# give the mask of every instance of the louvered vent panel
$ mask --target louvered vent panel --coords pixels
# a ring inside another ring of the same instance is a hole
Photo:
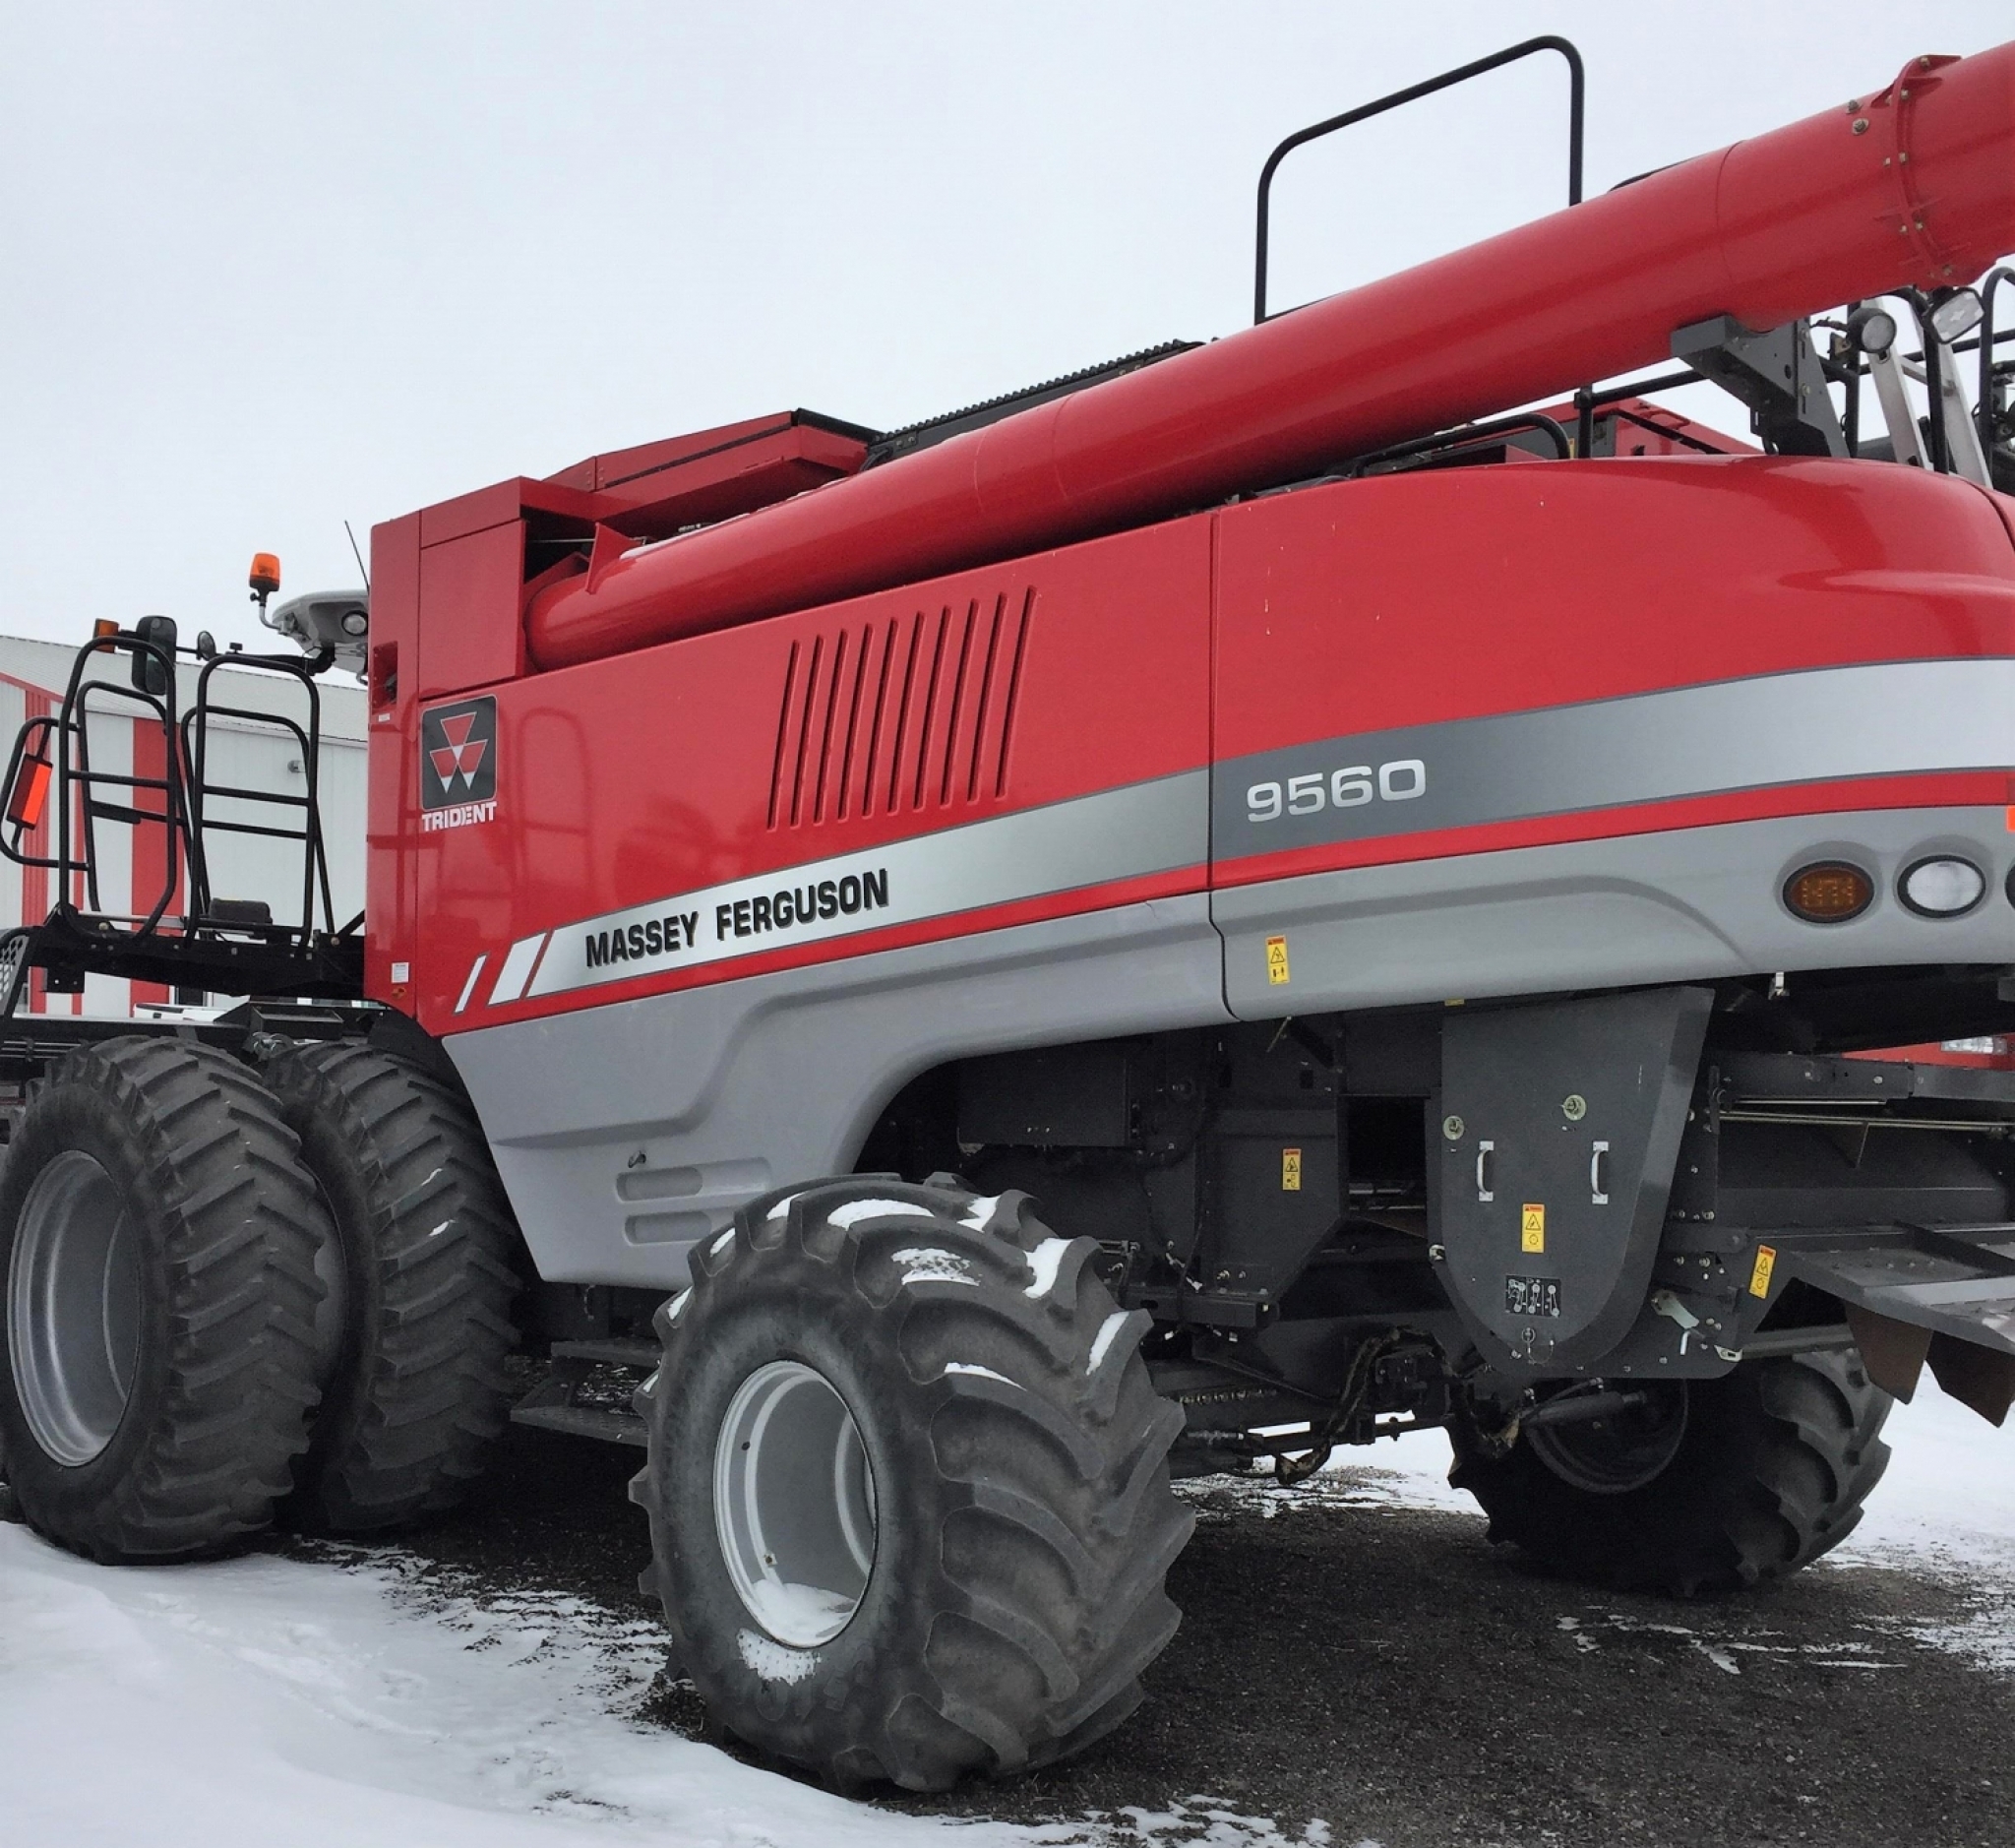
[[[886,814],[961,808],[992,803],[1007,796],[1019,685],[1036,599],[1034,587],[832,632],[791,644],[779,706],[767,823],[772,830]]]

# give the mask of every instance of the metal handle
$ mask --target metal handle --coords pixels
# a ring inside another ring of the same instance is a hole
[[[1581,204],[1585,75],[1579,50],[1565,37],[1546,33],[1289,135],[1273,151],[1262,168],[1258,184],[1255,245],[1254,326],[1265,321],[1269,231],[1270,187],[1276,169],[1287,154],[1307,143],[1542,51],[1557,51],[1567,62],[1570,78],[1570,112],[1568,165],[1568,205]]]
[[[1487,1164],[1496,1144],[1491,1140],[1480,1140],[1476,1160],[1476,1175],[1477,1197],[1479,1201],[1488,1202],[1494,1201],[1494,1194],[1487,1181]]]
[[[1606,1140],[1595,1140],[1592,1145],[1589,1175],[1592,1204],[1605,1205],[1609,1203],[1609,1195],[1606,1190],[1602,1171],[1605,1159],[1612,1145]]]

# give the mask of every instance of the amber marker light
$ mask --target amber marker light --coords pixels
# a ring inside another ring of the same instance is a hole
[[[248,579],[249,586],[258,596],[269,596],[279,591],[281,581],[280,561],[276,555],[261,552],[253,556]]]
[[[92,632],[93,640],[100,640],[115,636],[121,633],[117,619],[101,618],[93,621]]]
[[[46,759],[31,756],[23,761],[14,786],[8,794],[5,811],[5,820],[22,832],[31,831],[39,825],[44,809],[53,768]]]
[[[1825,860],[1801,868],[1790,877],[1783,890],[1784,904],[1798,917],[1817,924],[1847,921],[1863,913],[1874,898],[1874,883],[1867,873],[1851,863]]]

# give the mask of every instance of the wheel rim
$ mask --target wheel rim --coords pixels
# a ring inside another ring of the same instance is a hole
[[[1523,1438],[1547,1468],[1572,1487],[1594,1495],[1619,1495],[1644,1486],[1663,1473],[1680,1448],[1688,1423],[1688,1395],[1683,1382],[1669,1382],[1646,1385],[1647,1400],[1609,1417],[1531,1428]]]
[[[57,1155],[34,1180],[21,1212],[9,1274],[9,1327],[12,1368],[18,1399],[33,1439],[52,1460],[72,1468],[91,1462],[110,1444],[127,1408],[138,1359],[142,1294],[140,1237],[122,1191],[95,1158],[75,1148]]]
[[[731,1401],[716,1440],[714,1501],[718,1540],[729,1574],[750,1617],[773,1638],[792,1647],[817,1647],[840,1633],[858,1610],[874,1564],[877,1532],[874,1481],[858,1427],[842,1398],[820,1372],[793,1360],[763,1365],[744,1381]]]
[[[349,1319],[348,1267],[335,1204],[318,1179],[317,1193],[325,1210],[325,1226],[318,1234],[313,1264],[315,1276],[324,1293],[314,1312],[311,1330],[316,1385],[327,1391],[341,1360]]]

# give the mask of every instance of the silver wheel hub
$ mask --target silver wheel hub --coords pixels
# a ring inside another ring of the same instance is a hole
[[[777,1361],[760,1368],[744,1381],[731,1401],[717,1438],[713,1477],[716,1529],[724,1563],[749,1615],[772,1639],[807,1649],[827,1642],[844,1629],[859,1608],[876,1556],[875,1487],[860,1432],[844,1401],[823,1374],[797,1361]]]
[[[97,1160],[81,1150],[70,1149],[50,1161],[31,1187],[18,1225],[8,1279],[9,1341],[16,1393],[33,1439],[53,1461],[72,1468],[89,1463],[106,1448],[124,1416],[138,1363],[143,1274],[139,1232],[120,1189]]]

